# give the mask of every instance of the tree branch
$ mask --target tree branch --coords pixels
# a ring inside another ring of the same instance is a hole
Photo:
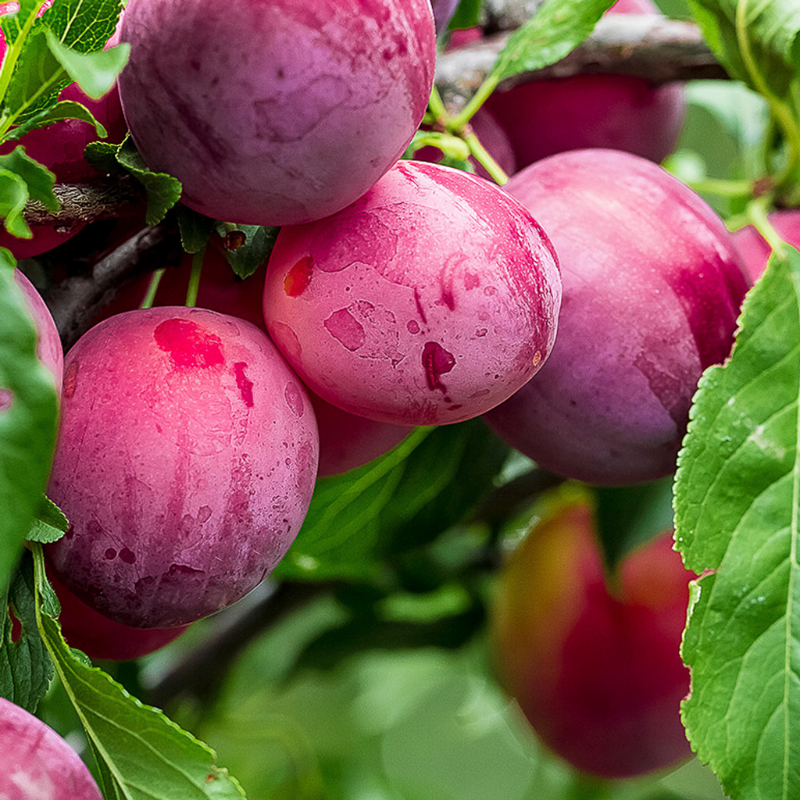
[[[669,20],[657,15],[616,14],[603,17],[585,42],[560,62],[538,71],[523,73],[505,81],[501,86],[501,90],[523,82],[551,78],[562,78],[580,74],[620,74],[640,77],[657,84],[694,79],[724,79],[729,77],[706,45],[697,26],[692,23]],[[446,103],[453,111],[461,108],[492,70],[499,54],[511,34],[505,33],[442,54],[437,62],[436,84]]]

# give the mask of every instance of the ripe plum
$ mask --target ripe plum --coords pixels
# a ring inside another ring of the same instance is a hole
[[[318,437],[313,410],[301,384],[264,333],[248,322],[204,309],[167,307],[121,313],[94,326],[66,354],[61,426],[48,494],[64,511],[72,525],[64,538],[46,548],[49,563],[58,578],[82,600],[117,622],[134,627],[169,628],[187,624],[238,600],[270,572],[288,549],[307,511],[317,471]]]
[[[184,183],[183,201],[192,208],[213,218],[240,223],[279,225],[307,222],[336,212],[366,192],[402,154],[424,116],[433,80],[436,52],[434,21],[429,0],[316,0],[312,3],[293,0],[233,0],[226,5],[200,0],[130,0],[123,20],[122,39],[132,44],[130,60],[119,80],[123,109],[139,152],[153,170],[170,172]]]
[[[529,208],[551,237],[560,261],[564,291],[558,338],[551,356],[539,374],[508,401],[487,415],[487,421],[506,441],[552,472],[593,483],[621,485],[670,475],[686,428],[691,400],[703,369],[723,361],[729,354],[741,302],[750,284],[724,224],[698,195],[651,161],[616,150],[583,150],[559,154],[543,160],[516,174],[505,188]]]
[[[307,225],[282,228],[268,264],[263,309],[270,336],[309,387],[326,401],[353,414],[397,425],[439,424],[460,421],[478,415],[506,399],[538,370],[552,349],[561,292],[557,262],[548,238],[530,214],[512,197],[484,179],[456,170],[424,162],[401,161],[364,196],[340,213]]]

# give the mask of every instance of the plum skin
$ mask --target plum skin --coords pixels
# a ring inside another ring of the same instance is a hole
[[[45,548],[50,569],[79,598],[116,622],[133,627],[166,628],[188,624],[241,598],[272,570],[291,544],[308,509],[317,470],[318,438],[313,411],[301,384],[264,333],[248,322],[207,310],[169,307],[123,313],[94,326],[66,355],[61,425],[48,494],[64,511],[72,526],[61,540]]]
[[[511,141],[518,166],[521,169],[547,156],[573,149],[596,148],[616,148],[660,163],[674,148],[683,122],[685,107],[683,88],[679,83],[655,87],[645,80],[632,76],[599,74],[527,82],[493,94],[485,104],[495,115]],[[620,0],[606,13],[658,13],[657,7],[649,0]]]
[[[183,634],[189,626],[170,628],[134,628],[120,624],[104,616],[70,592],[54,575],[48,575],[50,582],[57,595],[61,609],[58,619],[64,639],[72,647],[80,650],[92,660],[126,661],[137,659],[157,651]]]
[[[0,748],[3,754],[3,767],[0,771],[0,796],[7,800],[30,800],[41,797],[50,800],[103,800],[101,793],[87,768],[73,749],[51,728],[28,712],[4,698],[0,698]]]
[[[500,403],[530,378],[546,359],[553,343],[561,291],[557,262],[547,236],[519,203],[488,181],[463,172],[428,163],[401,161],[366,195],[338,214],[304,226],[286,226],[279,234],[268,265],[264,294],[264,312],[269,334],[310,389],[331,404],[356,415],[396,425],[419,425],[458,422],[475,416]]]
[[[63,374],[63,351],[61,342],[55,322],[47,306],[39,293],[27,277],[19,269],[15,269],[14,275],[16,283],[22,292],[28,309],[34,321],[38,335],[37,354],[40,361],[46,366],[53,376],[57,390],[60,394]]]
[[[695,576],[685,570],[667,531],[623,558],[613,594],[608,587],[590,503],[574,498],[546,514],[512,554],[499,579],[490,614],[490,645],[497,676],[545,745],[581,771],[608,778],[626,778],[673,766],[692,754],[680,718],[680,704],[691,688],[689,672],[682,662],[679,651],[689,599],[689,580]]]
[[[724,224],[700,197],[655,164],[619,150],[582,150],[558,154],[532,165],[514,176],[505,188],[531,210],[551,237],[560,259],[564,294],[557,341],[550,358],[539,373],[511,399],[486,415],[486,420],[503,439],[553,473],[591,483],[622,485],[671,475],[688,420],[689,406],[702,370],[728,357],[742,300],[750,283]]]
[[[124,113],[139,152],[152,169],[171,173],[183,182],[183,203],[206,215],[231,222],[270,225],[297,224],[334,213],[367,191],[402,154],[424,115],[432,85],[436,53],[434,22],[429,0],[316,0],[312,3],[295,0],[236,0],[223,6],[199,0],[132,0],[126,10],[121,38],[132,45],[130,60],[119,81]]]

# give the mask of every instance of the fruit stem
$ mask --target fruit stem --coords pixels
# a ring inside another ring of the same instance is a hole
[[[197,299],[199,288],[203,262],[205,251],[205,247],[192,255],[192,266],[187,293],[185,305],[188,307],[195,307],[197,303]]]
[[[746,212],[746,214],[760,234],[778,257],[784,257],[786,244],[769,220],[768,213],[772,205],[772,201],[770,196],[766,195],[762,197],[756,198],[749,203]]]
[[[428,106],[431,113],[434,117],[435,121],[445,126],[451,118],[447,110],[439,92],[436,86],[434,85],[431,92]]]
[[[475,93],[470,99],[460,113],[451,118],[448,127],[454,130],[458,130],[463,129],[482,106],[498,85],[499,81],[495,75],[490,74],[483,82]]]
[[[161,268],[154,271],[151,277],[147,292],[142,302],[139,307],[141,309],[148,309],[153,306],[159,285],[165,272],[165,268]]]
[[[484,147],[478,138],[471,130],[467,130],[463,135],[464,140],[468,146],[471,154],[484,168],[498,185],[503,186],[508,182],[509,177],[496,161]]]

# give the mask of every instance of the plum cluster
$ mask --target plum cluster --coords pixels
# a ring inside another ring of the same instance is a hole
[[[60,433],[48,492],[71,522],[65,537],[46,548],[48,566],[62,601],[62,626],[71,643],[97,658],[136,658],[177,637],[188,625],[237,601],[271,573],[300,530],[318,477],[353,469],[398,444],[415,426],[452,424],[480,416],[510,445],[562,477],[611,486],[671,475],[702,370],[729,356],[740,305],[752,281],[723,223],[697,195],[654,163],[671,147],[683,106],[679,90],[661,93],[631,81],[594,84],[593,91],[645,97],[659,136],[654,149],[606,149],[618,139],[607,126],[580,123],[592,136],[553,149],[546,141],[523,153],[525,135],[548,126],[507,118],[511,91],[485,114],[510,171],[523,165],[504,189],[479,176],[421,160],[400,160],[425,113],[434,75],[437,37],[430,0],[231,1],[223,8],[206,0],[129,0],[120,36],[133,47],[118,87],[126,122],[145,163],[182,180],[186,206],[220,221],[282,227],[267,265],[245,283],[234,279],[219,248],[207,250],[197,308],[182,306],[181,270],[169,270],[153,308],[138,309],[145,286],[134,287],[63,356],[51,317],[22,274],[17,275],[40,331],[40,355],[61,391]],[[633,774],[633,763],[578,758],[595,745],[578,737],[579,722],[561,713],[585,679],[579,670],[553,682],[547,705],[530,687],[552,678],[552,663],[530,667],[530,651],[556,652],[546,626],[522,635],[514,596],[499,613],[497,640],[505,682],[551,747],[587,770],[613,775]],[[644,688],[637,714],[649,721],[618,735],[657,755],[630,750],[632,762],[649,769],[685,755],[674,699],[686,691],[685,674],[677,659],[664,697]],[[601,590],[602,570],[585,537],[591,525],[582,506],[543,526],[561,531],[561,543],[530,545],[541,550],[568,545],[592,596]],[[654,651],[677,653],[687,583],[683,570],[669,585],[668,635]],[[551,90],[595,115],[580,82]],[[593,610],[579,626],[584,633],[621,609],[608,598],[609,611]],[[663,734],[669,740],[668,757],[651,742]],[[555,626],[558,614],[543,605],[537,612]],[[619,4],[618,12],[644,10],[640,3]],[[651,700],[663,716],[647,716]],[[453,4],[439,5],[444,20]],[[648,669],[644,653],[634,666]]]

